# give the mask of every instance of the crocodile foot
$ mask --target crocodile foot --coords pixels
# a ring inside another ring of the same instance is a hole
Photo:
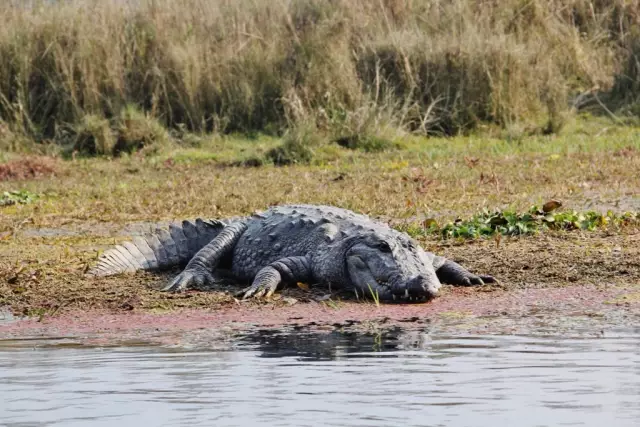
[[[188,268],[183,271],[164,287],[160,290],[167,292],[178,292],[194,288],[204,288],[202,287],[213,285],[216,281],[214,277],[210,272],[203,268]]]

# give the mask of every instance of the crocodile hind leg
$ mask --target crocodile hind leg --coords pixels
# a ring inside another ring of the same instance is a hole
[[[263,296],[270,297],[281,283],[302,282],[310,280],[312,276],[309,260],[303,256],[290,257],[283,258],[259,270],[254,279],[251,286],[239,292],[237,296],[242,295],[243,299],[252,297],[259,298]]]
[[[223,256],[233,248],[247,227],[245,221],[238,221],[228,225],[209,243],[197,252],[187,265],[183,271],[166,286],[161,290],[175,292],[191,288],[202,288],[215,283],[216,279],[213,273]]]

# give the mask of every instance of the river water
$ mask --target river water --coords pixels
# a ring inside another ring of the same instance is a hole
[[[604,332],[600,335],[496,335],[434,333],[424,330],[393,329],[382,333],[312,332],[256,332],[235,337],[223,345],[171,346],[131,345],[103,347],[85,347],[58,340],[24,340],[0,341],[0,426],[248,426],[259,425],[282,426],[392,426],[640,426],[640,329],[629,328]]]

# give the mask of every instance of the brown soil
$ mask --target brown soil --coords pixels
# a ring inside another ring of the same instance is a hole
[[[559,287],[588,284],[601,285],[618,285],[627,284],[640,286],[640,229],[636,226],[615,231],[581,232],[562,232],[542,234],[530,237],[494,239],[465,244],[455,244],[444,242],[436,242],[427,246],[430,250],[453,259],[463,265],[472,266],[474,270],[492,273],[500,280],[504,289],[524,289],[534,287]]]

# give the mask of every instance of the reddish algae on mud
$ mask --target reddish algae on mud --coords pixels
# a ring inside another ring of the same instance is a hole
[[[532,289],[484,292],[469,288],[456,288],[439,298],[425,304],[390,304],[378,305],[361,302],[342,302],[333,307],[320,302],[296,303],[289,306],[274,306],[268,307],[242,303],[213,310],[201,309],[185,309],[165,313],[111,312],[103,310],[73,311],[56,316],[11,321],[0,323],[0,340],[27,338],[65,337],[88,342],[98,341],[104,344],[129,340],[175,342],[180,340],[180,335],[200,330],[210,331],[214,336],[216,332],[244,332],[256,329],[301,327],[306,326],[322,329],[373,329],[395,325],[425,324],[453,318],[475,321],[475,326],[482,325],[480,331],[491,327],[491,319],[506,319],[527,318],[540,320],[539,313],[547,313],[556,317],[584,316],[597,317],[614,312],[636,317],[640,316],[640,289],[636,287],[607,287],[587,285],[579,285],[561,288]],[[168,335],[174,338],[167,341]]]

